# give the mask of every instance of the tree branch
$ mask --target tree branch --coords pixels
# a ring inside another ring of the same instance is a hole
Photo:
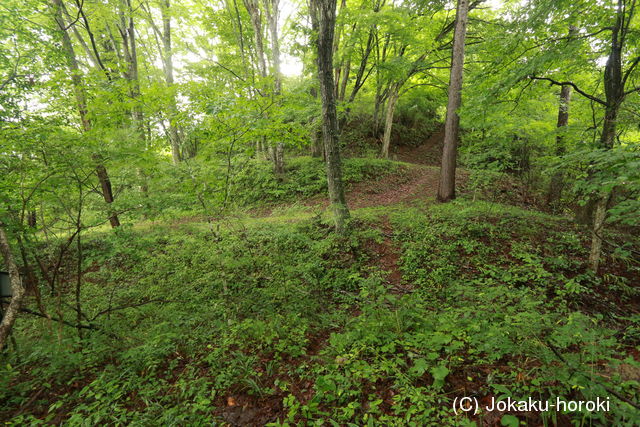
[[[633,71],[640,62],[640,56],[637,56],[632,62],[628,69],[625,71],[622,82],[624,88],[629,77]]]
[[[600,99],[581,90],[575,83],[568,81],[563,82],[559,82],[550,78],[546,77],[538,77],[534,75],[527,76],[529,79],[538,80],[549,81],[552,85],[563,86],[570,86],[579,93],[585,97],[604,106],[608,106],[606,102]]]

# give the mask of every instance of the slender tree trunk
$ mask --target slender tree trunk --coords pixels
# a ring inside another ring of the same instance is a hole
[[[170,0],[163,0],[162,9],[163,32],[162,33],[165,78],[169,96],[168,114],[169,122],[169,136],[172,154],[172,159],[174,164],[178,164],[182,159],[181,150],[181,142],[180,135],[176,120],[178,112],[176,97],[174,91],[174,74],[172,54],[171,24],[170,5]]]
[[[25,293],[18,267],[15,262],[13,254],[10,247],[9,240],[4,228],[4,224],[0,224],[0,250],[9,274],[12,296],[8,307],[0,323],[0,351],[4,348],[7,339],[15,322],[21,306]]]
[[[604,75],[604,82],[606,106],[602,132],[600,140],[600,148],[606,150],[612,149],[615,141],[617,120],[620,107],[625,98],[622,65],[622,52],[625,30],[625,18],[623,2],[619,0],[617,12],[616,23],[611,32],[611,48],[609,57],[605,66]],[[589,259],[590,267],[594,272],[598,272],[601,256],[601,251],[608,204],[611,198],[610,192],[605,191],[597,195],[592,230],[592,240]]]
[[[71,79],[75,94],[77,106],[82,126],[84,132],[89,132],[91,129],[91,123],[88,117],[86,94],[82,80],[81,73],[72,42],[62,15],[62,0],[53,0],[53,4],[55,16],[55,20],[59,28],[67,61],[67,65],[71,74]],[[107,170],[98,154],[93,154],[93,159],[96,163],[96,173],[101,187],[104,200],[109,206],[114,202],[114,197],[110,180]],[[111,212],[109,218],[111,226],[115,228],[120,225],[119,218],[115,212]]]
[[[257,66],[260,77],[264,78],[267,74],[266,67],[266,63],[264,51],[264,42],[262,21],[260,8],[259,5],[258,0],[244,0],[244,4],[249,14],[254,33],[254,38],[256,53]]]
[[[129,85],[129,96],[134,100],[134,104],[131,110],[131,116],[140,138],[145,138],[143,112],[139,100],[141,93],[140,88],[138,67],[137,48],[132,6],[130,0],[123,0],[120,11],[120,25],[119,30],[123,43],[123,49],[128,71],[124,73]]]
[[[560,93],[559,108],[557,122],[557,131],[555,153],[556,156],[560,156],[564,155],[566,150],[564,138],[564,132],[568,124],[569,116],[569,107],[571,95],[571,86],[565,85],[561,87]],[[548,205],[552,206],[560,200],[563,187],[563,179],[564,175],[562,171],[558,170],[553,174],[550,183],[547,200]]]
[[[341,79],[342,70],[343,66],[343,61],[340,57],[337,61],[333,71],[334,73],[335,95],[337,101],[339,98],[339,83]],[[332,54],[335,59],[339,49],[341,40],[342,32],[344,24],[342,25],[334,25],[334,37],[332,49]],[[343,12],[346,7],[346,0],[341,0],[340,5],[340,12]]]
[[[37,224],[37,213],[35,209],[31,209],[33,210],[29,210],[27,217],[27,222],[29,227],[35,228]]]
[[[273,93],[277,97],[281,95],[282,89],[281,62],[278,28],[279,8],[279,0],[264,0],[267,14],[271,39],[271,47],[274,84],[274,89]],[[278,175],[284,174],[284,144],[279,141],[273,149],[274,172]]]
[[[315,119],[310,123],[311,131],[311,143],[310,150],[311,156],[317,158],[322,157],[324,158],[323,142],[322,133],[322,125],[319,121],[319,119]],[[318,90],[314,85],[310,90],[310,95],[317,100],[318,96]],[[317,80],[317,74],[314,70],[314,76]],[[317,58],[315,62],[317,63]]]
[[[333,77],[333,51],[336,11],[336,0],[311,0],[311,9],[312,24],[317,33],[317,50],[318,76],[320,84],[320,91],[322,100],[323,122],[323,139],[326,157],[326,166],[329,194],[334,216],[337,232],[343,232],[346,226],[346,222],[349,217],[349,213],[344,193],[340,152],[335,93],[335,83]]]
[[[459,125],[459,119],[458,110],[461,104],[461,96],[464,60],[464,52],[469,0],[458,0],[453,47],[447,110],[445,125],[445,135],[437,199],[442,202],[446,202],[455,198],[455,182]]]
[[[319,158],[321,157],[324,158],[323,136],[321,127],[316,129],[314,125],[314,129],[312,131],[312,138],[311,153],[312,157]]]
[[[375,97],[374,102],[373,127],[373,134],[376,139],[379,137],[380,127],[380,112],[383,107],[383,98],[380,85],[377,85]]]
[[[344,101],[346,92],[347,85],[350,73],[351,59],[352,58],[348,58],[344,65],[343,76],[340,84],[338,98],[339,101]]]
[[[385,118],[385,127],[383,137],[381,156],[384,158],[388,158],[389,154],[393,121],[395,111],[398,99],[399,99],[399,88],[397,84],[393,84],[390,88],[388,97],[386,113]]]
[[[592,232],[592,241],[590,249],[589,262],[590,268],[595,272],[597,272],[599,267],[603,240],[602,235],[604,231],[604,225],[606,217],[607,206],[611,195],[602,195],[596,200]]]
[[[590,250],[589,263],[591,270],[597,272],[600,264],[602,243],[608,205],[611,198],[611,193],[605,191],[596,196],[595,202],[592,202],[591,206],[595,207],[595,211],[593,215],[592,236],[592,241]],[[617,102],[609,105],[606,110],[600,142],[601,148],[608,150],[613,148],[616,132],[616,124],[619,108]]]

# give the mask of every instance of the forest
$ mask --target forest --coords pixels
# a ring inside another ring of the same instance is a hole
[[[640,426],[640,21],[637,0],[1,0],[0,5],[0,423],[7,426],[211,426]]]

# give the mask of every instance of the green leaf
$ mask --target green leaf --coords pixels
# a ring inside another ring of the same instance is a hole
[[[518,427],[520,423],[519,424],[519,419],[515,416],[509,414],[505,414],[501,419],[501,425],[507,427]]]
[[[446,366],[440,365],[431,369],[431,375],[433,376],[434,380],[433,386],[437,388],[441,388],[444,384],[444,380],[450,372]]]

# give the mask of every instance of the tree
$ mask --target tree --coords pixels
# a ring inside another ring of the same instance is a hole
[[[83,132],[90,132],[92,128],[91,122],[88,116],[88,111],[86,90],[82,79],[82,75],[71,39],[68,33],[68,27],[65,22],[62,11],[63,5],[62,0],[54,0],[53,6],[54,12],[54,18],[59,30],[68,67],[71,75],[71,79],[75,94],[77,110],[79,115]],[[114,196],[108,172],[99,155],[95,154],[94,159],[96,166],[96,174],[100,183],[104,200],[110,206],[114,201]],[[120,222],[117,213],[112,211],[109,217],[110,224],[114,228],[120,226]]]
[[[599,141],[597,149],[606,151],[611,150],[614,146],[617,134],[617,123],[620,110],[627,96],[640,91],[640,87],[634,85],[632,77],[640,61],[640,56],[629,58],[625,68],[622,63],[628,55],[627,48],[629,36],[632,32],[631,26],[634,16],[636,0],[618,0],[612,15],[613,24],[596,32],[610,31],[610,38],[608,42],[608,57],[602,74],[605,97],[602,99],[583,90],[571,81],[558,81],[552,78],[532,75],[531,79],[547,81],[554,85],[572,87],[576,92],[604,108],[604,114]],[[605,189],[596,192],[592,228],[592,239],[589,260],[590,269],[597,272],[600,262],[603,238],[604,226],[607,214],[607,209],[612,197],[611,189]]]
[[[278,29],[278,21],[280,12],[279,7],[280,0],[264,0],[264,3],[271,41],[271,59],[273,80],[274,80],[273,96],[277,98],[282,95],[282,81],[281,68],[280,45]],[[284,144],[279,141],[272,148],[272,155],[276,174],[280,175],[284,174]]]
[[[323,129],[323,142],[326,155],[326,170],[330,202],[333,210],[336,229],[339,233],[344,231],[349,217],[349,212],[345,198],[340,154],[338,122],[336,108],[336,99],[333,64],[333,52],[336,15],[336,0],[311,0],[311,13],[312,24],[317,34],[316,44],[317,48],[317,63],[322,103]]]
[[[558,157],[564,155],[566,151],[564,130],[568,126],[569,116],[569,107],[572,88],[568,84],[561,87],[559,95],[559,103],[557,125],[558,135],[557,133],[556,140],[555,153]],[[563,174],[561,170],[557,170],[553,175],[550,181],[547,198],[547,203],[552,206],[560,199],[563,185]]]
[[[25,295],[25,291],[17,264],[16,263],[9,243],[9,239],[5,230],[5,224],[0,223],[0,253],[2,255],[9,273],[12,296],[8,307],[4,315],[0,324],[0,350],[3,349],[7,338],[15,321]]]
[[[461,104],[461,96],[463,72],[465,39],[469,5],[468,0],[458,0],[457,7],[449,86],[447,110],[445,124],[445,135],[437,198],[440,202],[445,202],[455,198],[455,182],[459,125],[459,119],[458,110]]]
[[[172,16],[173,10],[171,6],[171,0],[160,0],[159,5],[161,13],[162,25],[162,30],[157,26],[153,17],[153,12],[149,5],[141,4],[145,10],[149,24],[157,38],[161,39],[161,46],[158,42],[158,50],[162,63],[168,98],[167,108],[168,130],[168,137],[171,149],[173,163],[178,164],[182,159],[181,147],[182,143],[182,139],[177,122],[178,110],[175,89],[173,54],[172,31]]]

